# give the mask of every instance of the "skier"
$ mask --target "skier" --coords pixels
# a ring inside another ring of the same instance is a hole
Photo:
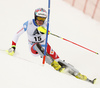
[[[28,38],[29,50],[31,51],[32,55],[37,56],[39,55],[43,57],[43,53],[45,46],[44,48],[45,44],[46,34],[38,30],[38,26],[39,28],[40,26],[46,29],[47,25],[46,21],[47,15],[47,14],[46,10],[42,8],[39,8],[35,10],[34,15],[34,19],[30,20],[29,20],[23,24],[23,26],[15,35],[12,41],[12,45],[11,48],[9,48],[7,52],[8,52],[8,54],[13,56],[15,52],[16,48],[16,44],[18,40],[19,36],[25,32],[27,32]],[[63,73],[68,73],[79,79],[84,80],[90,82],[94,84],[94,81],[97,79],[92,80],[88,79],[85,75],[83,75],[71,65],[69,63],[65,63],[67,62],[61,60],[57,54],[51,47],[48,42],[47,46],[46,61],[49,64],[56,70]]]

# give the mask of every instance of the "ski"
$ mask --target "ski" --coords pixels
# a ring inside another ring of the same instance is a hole
[[[93,80],[86,79],[93,84],[95,84],[95,83],[97,79],[98,78],[94,78]]]

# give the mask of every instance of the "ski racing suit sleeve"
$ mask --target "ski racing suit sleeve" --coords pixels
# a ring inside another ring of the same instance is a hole
[[[18,40],[18,39],[20,36],[21,35],[27,30],[28,25],[28,21],[24,23],[22,28],[15,34],[12,41],[12,45],[15,45],[16,47],[16,44]]]

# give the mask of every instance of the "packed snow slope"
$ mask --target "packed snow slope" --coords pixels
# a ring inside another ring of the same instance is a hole
[[[33,13],[36,8],[42,7],[48,10],[48,0],[1,0],[0,5],[0,88],[100,88],[100,55],[97,55],[89,51],[75,45],[51,35],[49,35],[48,41],[52,48],[57,52],[61,59],[71,64],[76,68],[83,74],[87,76],[88,78],[92,79],[96,77],[98,79],[96,84],[93,85],[93,84],[77,79],[72,76],[55,71],[52,67],[47,64],[46,63],[43,67],[42,64],[42,59],[39,57],[34,57],[30,54],[28,45],[27,40],[27,34],[25,33],[22,35],[20,37],[17,44],[16,52],[14,56],[10,56],[8,55],[3,51],[1,50],[6,50],[11,47],[11,45],[12,39],[14,35],[22,26],[24,22],[30,19],[33,19],[34,16]],[[50,23],[50,31],[53,33],[70,40],[90,49],[100,53],[100,23],[99,23],[92,19],[88,16],[84,15],[81,11],[77,10],[68,4],[67,4],[61,0],[51,0],[51,4]]]

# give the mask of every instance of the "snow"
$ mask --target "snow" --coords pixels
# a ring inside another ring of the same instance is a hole
[[[0,25],[1,29],[0,34],[0,82],[0,88],[100,88],[100,69],[99,71],[100,65],[100,55],[97,55],[80,47],[79,47],[68,42],[58,38],[51,35],[49,35],[49,39],[48,41],[52,48],[57,52],[61,59],[71,64],[76,68],[83,74],[87,76],[88,78],[92,79],[96,77],[98,79],[96,84],[92,84],[88,82],[77,79],[67,74],[60,73],[56,71],[50,66],[48,64],[42,65],[42,59],[39,58],[41,57],[34,57],[30,54],[28,45],[27,41],[27,37],[26,33],[20,36],[20,37],[17,44],[17,48],[16,52],[14,56],[10,56],[6,54],[7,53],[1,50],[7,50],[10,46],[11,48],[11,42],[14,35],[21,27],[25,21],[26,21],[33,18],[33,11],[37,8],[42,7],[48,10],[48,0],[16,0],[18,1],[10,0],[2,0],[0,4]],[[61,0],[51,0],[51,4],[50,23],[50,29],[51,33],[53,33],[70,40],[90,49],[99,53],[100,53],[100,23],[94,20],[90,17],[86,15],[82,12],[74,8]]]

